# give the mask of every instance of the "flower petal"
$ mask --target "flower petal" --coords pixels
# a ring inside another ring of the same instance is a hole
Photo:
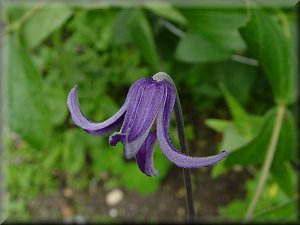
[[[67,104],[73,120],[76,125],[84,130],[89,133],[99,135],[104,135],[110,132],[118,127],[120,127],[124,119],[124,116],[127,109],[130,98],[135,95],[136,92],[138,88],[145,80],[146,79],[142,78],[137,81],[131,86],[124,104],[123,105],[113,116],[105,121],[100,123],[96,123],[92,121],[85,117],[85,116],[81,111],[79,105],[76,88],[77,88],[77,86],[73,87],[69,93],[68,96],[67,100]]]
[[[114,146],[120,141],[122,142],[123,146],[124,154],[124,158],[129,159],[130,159],[136,156],[136,155],[145,141],[152,127],[150,126],[139,138],[134,141],[130,143],[129,144],[128,137],[131,130],[129,127],[126,133],[116,132],[111,135],[109,139],[109,144],[113,146]]]
[[[165,89],[164,84],[156,81],[151,78],[147,78],[147,80],[140,88],[136,96],[130,99],[128,107],[122,127],[120,132],[113,134],[110,138],[110,143],[115,145],[117,141],[121,141],[124,145],[124,157],[128,159],[133,158],[137,153],[146,139],[149,133],[154,122],[158,112],[163,102]]]
[[[139,93],[139,99],[135,101],[130,101],[128,108],[121,131],[121,132],[125,132],[130,126],[131,131],[128,137],[130,143],[137,139],[152,125],[155,118],[156,117],[160,107],[163,102],[164,96],[164,85],[160,82],[155,81],[151,78],[147,78],[147,80]]]
[[[111,131],[121,125],[123,120],[124,116],[128,103],[129,102],[125,102],[125,103],[115,115],[103,122],[99,123],[97,123],[93,122],[85,117],[80,110],[77,94],[76,89],[76,85],[70,92],[68,96],[67,105],[68,105],[71,116],[75,124],[79,127],[83,129],[87,132],[92,134],[103,135]]]
[[[116,146],[116,145],[120,140],[123,144],[126,140],[125,139],[127,135],[119,132],[116,132],[112,134],[109,138],[109,144],[112,146]]]
[[[172,144],[168,134],[169,124],[176,97],[176,92],[174,88],[169,83],[167,89],[167,95],[164,107],[162,107],[158,114],[157,123],[157,136],[158,142],[163,153],[168,159],[180,167],[187,168],[195,168],[208,167],[213,165],[218,162],[222,159],[227,156],[228,153],[224,151],[217,155],[206,157],[192,157],[179,153]]]
[[[136,160],[139,167],[141,171],[145,174],[149,176],[157,176],[158,174],[157,169],[156,171],[153,165],[153,156],[155,143],[156,137],[156,131],[151,131],[147,137],[145,141],[142,145],[136,156]]]

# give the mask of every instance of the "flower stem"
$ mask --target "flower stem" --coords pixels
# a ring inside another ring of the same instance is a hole
[[[252,217],[252,215],[258,200],[265,185],[266,181],[272,162],[276,148],[278,141],[282,123],[284,117],[285,111],[285,106],[283,105],[279,105],[277,109],[277,113],[273,130],[270,142],[267,151],[262,170],[258,183],[255,193],[247,210],[246,214],[244,218],[244,223],[248,222]]]
[[[188,147],[186,142],[184,124],[181,106],[179,99],[178,94],[177,95],[174,110],[177,127],[178,134],[179,138],[181,152],[187,155],[189,155]],[[191,172],[189,168],[183,168],[184,179],[186,191],[186,198],[188,217],[188,223],[193,223],[195,215],[194,208],[193,196],[191,178]]]
[[[177,128],[180,146],[181,152],[187,155],[189,155],[188,147],[185,134],[184,122],[183,117],[182,110],[180,102],[178,93],[174,83],[170,76],[163,72],[159,72],[153,76],[154,79],[161,80],[166,80],[173,85],[176,91],[176,99],[174,107],[174,111]],[[195,221],[195,214],[193,196],[192,187],[191,176],[191,172],[189,168],[183,168],[184,180],[186,192],[187,215],[187,222],[190,223],[194,223]]]

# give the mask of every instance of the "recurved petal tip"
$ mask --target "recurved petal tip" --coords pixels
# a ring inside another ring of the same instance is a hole
[[[101,123],[97,123],[93,122],[89,119],[81,112],[78,100],[77,93],[76,88],[77,90],[77,85],[75,85],[71,90],[68,95],[67,100],[67,105],[69,109],[72,118],[75,124],[79,127],[83,129],[87,132],[92,134],[103,135],[107,133],[120,126],[123,121],[123,116],[126,110],[127,106],[127,102],[123,105],[117,113],[110,118],[105,121]]]
[[[225,158],[229,153],[225,150],[224,150],[220,153],[224,155]]]
[[[177,151],[168,140],[167,142],[165,138],[162,134],[162,136],[158,136],[158,141],[160,145],[161,149],[163,153],[167,158],[178,166],[184,168],[198,168],[209,167],[215,164],[220,161],[229,154],[225,151],[224,151],[219,154],[211,156],[205,157],[193,157],[182,154]]]
[[[173,89],[169,88],[168,91],[166,100],[163,108],[159,111],[157,119],[157,139],[161,149],[164,155],[171,161],[180,167],[187,168],[195,168],[208,167],[213,165],[221,160],[229,154],[225,151],[224,151],[217,155],[206,157],[191,157],[183,154],[177,151],[175,147],[172,144],[169,137],[168,131],[171,115],[175,100],[176,94]]]

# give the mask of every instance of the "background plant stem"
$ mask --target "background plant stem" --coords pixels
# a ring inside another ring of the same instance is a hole
[[[247,210],[246,214],[244,218],[244,223],[248,222],[251,219],[258,200],[265,185],[266,181],[272,162],[276,148],[277,145],[280,132],[282,123],[284,117],[285,111],[285,106],[283,105],[278,105],[277,109],[277,113],[273,130],[270,142],[268,147],[261,174],[258,183],[255,193]]]
[[[39,3],[34,6],[29,10],[27,10],[21,18],[16,21],[15,21],[8,26],[4,28],[3,34],[7,34],[13,31],[20,29],[21,26],[29,19],[39,10],[43,7],[49,2],[47,1],[46,1]]]

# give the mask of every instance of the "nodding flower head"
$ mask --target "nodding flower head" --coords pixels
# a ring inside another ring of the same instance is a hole
[[[124,158],[129,159],[135,157],[140,170],[145,174],[149,176],[156,176],[158,172],[154,169],[153,162],[153,154],[155,142],[157,140],[161,150],[165,156],[179,167],[188,168],[195,168],[208,167],[213,165],[225,157],[228,153],[224,151],[217,155],[206,157],[190,157],[179,152],[171,143],[168,132],[170,120],[176,98],[176,90],[174,86],[166,80],[155,79],[151,78],[141,78],[132,84],[127,95],[125,102],[121,108],[110,118],[100,123],[93,122],[85,117],[80,110],[76,90],[76,86],[72,89],[68,95],[67,104],[73,120],[76,125],[92,135],[104,135],[116,129],[121,127],[120,131],[112,134],[109,139],[110,145],[114,146],[120,141],[124,147]]]

